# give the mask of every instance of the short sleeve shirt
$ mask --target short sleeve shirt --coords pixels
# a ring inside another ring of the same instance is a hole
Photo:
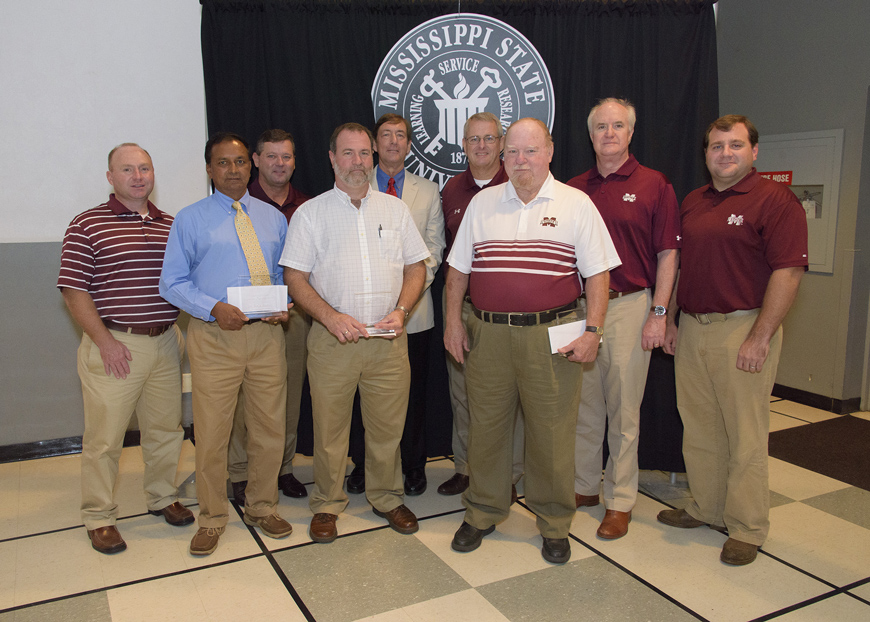
[[[720,192],[710,184],[695,190],[686,197],[681,208],[682,237],[681,268],[677,297],[678,306],[685,311],[697,313],[722,313],[760,308],[772,271],[782,268],[808,266],[806,215],[794,193],[786,186],[759,176],[754,168],[748,175],[732,187]]]

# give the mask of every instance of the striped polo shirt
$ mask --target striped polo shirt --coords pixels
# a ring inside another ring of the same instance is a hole
[[[107,202],[77,215],[69,225],[63,240],[60,273],[56,287],[76,289],[91,294],[101,319],[129,326],[154,327],[173,323],[178,317],[178,310],[159,295],[158,286],[167,240],[173,217],[159,210],[150,201],[146,217],[130,211],[112,195]]]

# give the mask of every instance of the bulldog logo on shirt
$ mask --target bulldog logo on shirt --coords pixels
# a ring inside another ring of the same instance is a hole
[[[541,227],[542,226],[558,227],[558,223],[556,217],[543,217],[540,223]]]
[[[635,202],[636,200],[636,194],[632,194],[626,193],[623,197],[623,201],[626,202]]]
[[[743,224],[744,220],[743,214],[739,216],[733,214],[727,219],[727,224],[731,225],[735,225],[739,226]]]

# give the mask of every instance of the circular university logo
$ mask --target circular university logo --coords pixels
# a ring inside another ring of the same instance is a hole
[[[400,114],[411,122],[412,148],[405,165],[410,172],[434,181],[442,188],[450,177],[465,170],[466,164],[462,143],[464,124],[471,115],[485,111],[495,114],[505,129],[515,120],[525,117],[536,117],[552,129],[554,114],[554,92],[549,72],[539,53],[523,35],[505,23],[487,16],[459,13],[429,20],[408,33],[396,43],[384,59],[374,81],[371,94],[376,119],[388,112]]]

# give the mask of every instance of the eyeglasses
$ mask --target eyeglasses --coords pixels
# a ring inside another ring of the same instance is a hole
[[[476,145],[482,140],[487,144],[491,145],[498,141],[499,137],[491,135],[487,135],[482,137],[478,136],[471,136],[464,138],[468,143],[472,145]]]

